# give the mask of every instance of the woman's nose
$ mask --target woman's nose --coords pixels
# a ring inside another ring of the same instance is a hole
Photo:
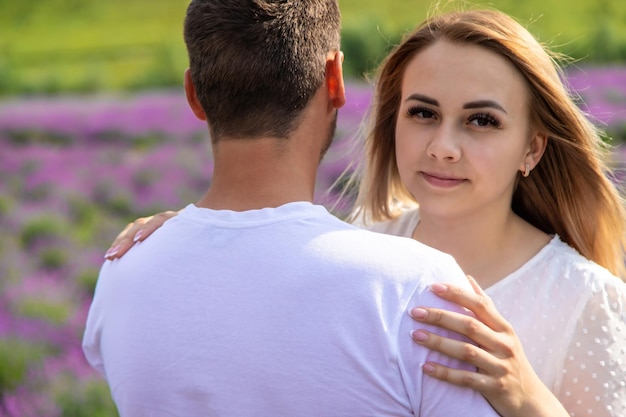
[[[459,132],[455,132],[455,129],[451,126],[440,124],[433,134],[427,148],[428,157],[435,159],[444,160],[450,162],[456,162],[461,156],[461,150],[459,138]]]

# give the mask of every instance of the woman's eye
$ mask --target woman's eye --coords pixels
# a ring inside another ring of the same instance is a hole
[[[500,121],[488,113],[478,113],[469,117],[468,122],[473,125],[481,127],[487,127],[489,126],[498,127],[501,125]]]
[[[427,108],[416,106],[414,107],[410,107],[407,112],[409,116],[414,116],[421,119],[428,119],[435,118],[436,116],[435,112],[432,111]]]

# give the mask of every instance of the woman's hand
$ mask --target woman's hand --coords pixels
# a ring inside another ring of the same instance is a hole
[[[570,416],[565,409],[539,378],[528,361],[520,341],[511,325],[497,311],[492,301],[472,278],[468,276],[474,292],[450,285],[433,284],[432,291],[440,297],[457,304],[469,310],[473,316],[433,308],[419,307],[411,310],[411,315],[416,321],[448,329],[463,335],[473,341],[476,345],[444,337],[421,330],[414,331],[412,335],[416,342],[431,349],[471,364],[478,368],[478,372],[454,369],[439,364],[427,362],[423,366],[424,372],[433,377],[456,385],[468,387],[480,392],[503,417],[532,416]]]
[[[164,222],[178,214],[178,212],[170,211],[166,211],[148,217],[138,218],[133,222],[128,224],[117,236],[103,257],[110,260],[121,257],[137,242],[143,241],[157,229],[162,226]]]

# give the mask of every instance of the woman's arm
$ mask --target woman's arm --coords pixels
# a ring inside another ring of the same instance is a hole
[[[475,372],[450,368],[434,363],[427,363],[423,365],[424,372],[433,377],[457,385],[469,387],[481,393],[503,417],[570,417],[565,408],[539,378],[528,361],[520,341],[512,327],[497,311],[490,297],[486,295],[473,279],[469,277],[475,292],[473,293],[454,286],[435,284],[432,289],[438,296],[466,308],[472,313],[473,317],[439,309],[420,307],[411,310],[411,315],[416,321],[438,326],[464,335],[475,342],[478,346],[442,337],[421,330],[413,331],[413,338],[416,342],[429,348],[467,362],[477,367],[479,371]]]
[[[103,257],[110,260],[122,257],[135,243],[145,240],[150,235],[157,229],[162,226],[164,222],[178,214],[178,212],[170,211],[166,211],[148,217],[138,218],[133,222],[128,224],[117,236]]]

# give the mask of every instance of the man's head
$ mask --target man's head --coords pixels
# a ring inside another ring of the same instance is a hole
[[[328,53],[339,50],[340,16],[337,0],[191,0],[185,21],[184,36],[189,56],[191,77],[197,97],[208,119],[213,142],[223,137],[246,138],[265,136],[284,138],[297,126],[300,114],[323,83]]]

